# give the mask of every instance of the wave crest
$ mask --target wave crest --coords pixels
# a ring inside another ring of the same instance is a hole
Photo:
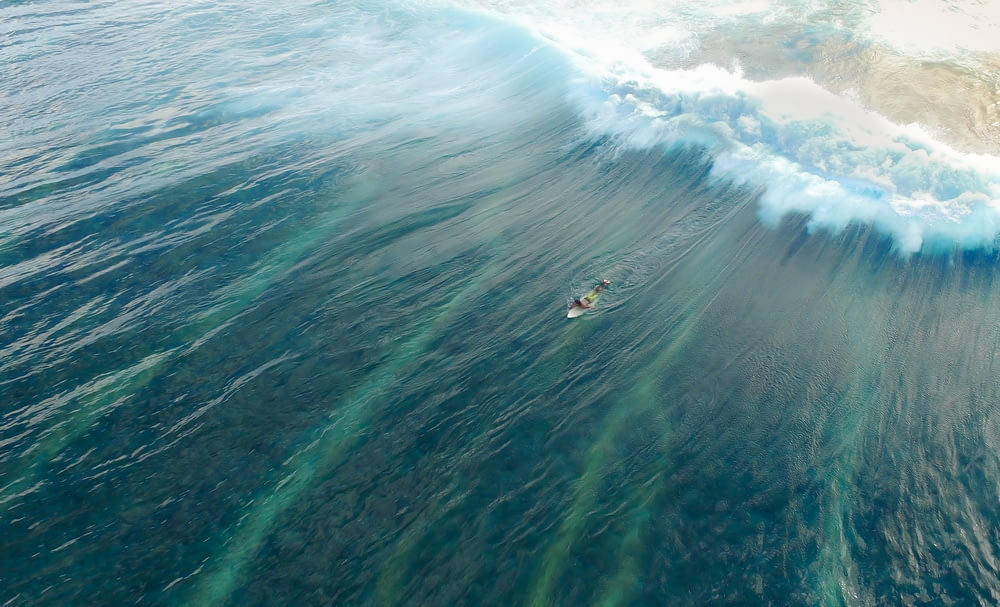
[[[738,73],[707,64],[692,70],[636,70],[620,62],[596,79],[589,80],[575,99],[592,135],[614,137],[618,144],[634,149],[655,146],[698,145],[713,152],[715,177],[764,186],[759,216],[770,225],[792,212],[810,215],[810,228],[838,232],[853,222],[869,223],[892,236],[901,254],[959,248],[996,248],[1000,234],[1000,157],[958,152],[915,125],[897,125],[850,98],[833,94],[803,76],[755,83]]]

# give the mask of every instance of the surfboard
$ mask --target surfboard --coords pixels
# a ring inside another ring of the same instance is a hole
[[[575,318],[580,316],[592,308],[579,307],[571,307],[568,312],[567,318]],[[600,293],[591,291],[586,297],[591,303],[591,307],[596,303],[600,296]]]

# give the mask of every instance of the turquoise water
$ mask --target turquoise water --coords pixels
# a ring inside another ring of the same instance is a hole
[[[995,205],[1000,174],[985,118],[976,141],[953,134],[948,144],[891,122],[860,146],[851,111],[795,118],[767,107],[775,89],[838,107],[820,49],[839,48],[848,73],[863,73],[865,40],[844,40],[833,19],[786,33],[815,39],[815,48],[756,39],[739,52],[745,71],[702,66],[698,49],[661,43],[645,48],[650,64],[628,64],[609,46],[584,47],[515,5],[467,7],[369,2],[173,3],[134,0],[114,3],[23,2],[0,7],[0,70],[5,86],[0,169],[0,605],[736,605],[993,604],[999,592],[1000,384],[994,362],[1000,336]],[[570,322],[565,307],[603,277],[615,281],[594,310]],[[989,79],[988,55],[945,64],[955,78]],[[685,12],[694,33],[713,41],[735,26]],[[596,22],[634,25],[625,8],[592,9]],[[666,37],[656,14],[637,26]],[[781,80],[790,65],[811,75]]]

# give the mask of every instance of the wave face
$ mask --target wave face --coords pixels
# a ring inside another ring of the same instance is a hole
[[[421,605],[992,604],[1000,592],[997,488],[1000,474],[998,217],[997,19],[992,7],[820,4],[432,2],[55,2],[0,5],[1,138],[0,157],[0,605]],[[614,282],[595,310],[568,322],[565,306],[603,277]],[[946,20],[969,35],[916,35],[922,24]]]
[[[884,7],[843,5],[732,6],[700,2],[659,8],[641,4],[591,7],[612,24],[594,23],[595,15],[580,16],[569,6],[547,10],[516,7],[552,30],[551,36],[569,49],[590,76],[594,90],[581,91],[581,110],[597,133],[622,137],[631,147],[694,145],[714,152],[718,178],[743,180],[766,189],[761,201],[761,218],[772,225],[791,212],[810,215],[810,227],[837,233],[852,223],[872,225],[892,237],[900,254],[997,247],[1000,201],[1000,84],[1000,47],[985,38],[1000,35],[1000,9],[939,10],[888,4]],[[940,18],[964,33],[960,40],[941,33],[920,37]]]

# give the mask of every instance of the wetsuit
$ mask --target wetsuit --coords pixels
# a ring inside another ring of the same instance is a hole
[[[603,291],[603,288],[598,287],[593,290],[581,299],[574,300],[574,305],[581,307],[586,307],[593,302],[596,297]],[[582,302],[586,300],[586,305]]]

